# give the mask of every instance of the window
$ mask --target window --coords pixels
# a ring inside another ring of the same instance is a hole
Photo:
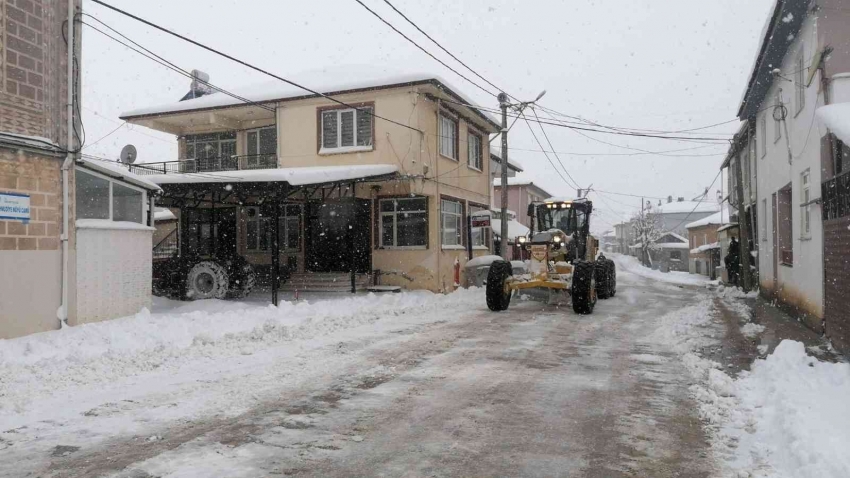
[[[379,201],[380,217],[380,247],[389,248],[423,248],[427,247],[428,228],[427,198],[411,198],[383,199]]]
[[[202,134],[185,136],[186,150],[186,159],[193,159],[197,162],[196,166],[198,171],[237,169],[236,158],[236,132],[224,132],[222,133]]]
[[[766,155],[766,115],[763,114],[760,119],[759,124],[759,128],[757,134],[757,141],[760,141],[760,154],[762,158]]]
[[[462,237],[462,229],[463,205],[457,201],[443,199],[441,202],[441,234],[442,240],[441,244],[444,246],[457,246],[463,244]]]
[[[449,158],[457,160],[458,158],[458,125],[457,121],[441,113],[439,116],[439,121],[440,129],[439,133],[440,137],[439,152],[440,154]]]
[[[268,211],[263,208],[255,207],[250,207],[245,209],[246,221],[246,251],[267,251],[272,248],[273,224],[272,211]],[[282,206],[279,222],[279,246],[281,251],[293,252],[300,250],[300,228],[301,206],[295,205]]]
[[[144,224],[143,216],[144,208],[142,191],[129,188],[116,183],[112,183],[112,208],[114,221],[123,221],[132,222]]]
[[[248,169],[271,168],[276,167],[276,160],[277,142],[276,127],[272,126],[248,131],[246,135],[247,149],[246,147],[247,156],[245,159],[244,169]]]
[[[811,235],[810,212],[810,171],[807,170],[801,173],[801,236],[808,239]]]
[[[761,233],[762,241],[765,242],[767,241],[767,218],[768,214],[767,207],[766,198],[762,200],[762,208],[761,229]]]
[[[471,230],[471,243],[472,247],[486,247],[488,243],[487,242],[487,228],[481,227],[472,227]],[[475,213],[487,210],[487,208],[470,204],[469,207],[469,211],[470,216]]]
[[[672,250],[669,254],[670,260],[673,261],[677,262],[681,262],[682,258],[682,254],[681,251],[676,250]]]
[[[483,171],[482,150],[482,140],[481,136],[470,132],[467,136],[468,152],[468,166],[479,171]]]
[[[76,168],[76,219],[99,219],[146,224],[145,215],[146,193],[142,190],[107,179],[99,175]]]
[[[707,239],[707,234],[706,232],[703,236],[703,240],[702,245],[704,245],[708,244]]]
[[[774,121],[774,143],[778,142],[782,136],[782,126],[781,121],[775,119],[778,117],[781,118],[780,112],[779,110],[784,107],[781,103],[779,95],[777,95],[777,99],[775,104],[771,111],[775,112]]]
[[[778,247],[780,251],[780,262],[784,265],[793,266],[793,252],[792,227],[793,223],[792,210],[792,189],[790,184],[779,190],[777,197],[777,231]]]
[[[355,109],[336,109],[321,111],[321,147],[320,152],[338,152],[371,150],[373,143],[373,107],[369,106]]]
[[[843,141],[836,139],[834,152],[835,156],[835,163],[834,167],[836,176],[850,170],[850,145],[845,144]]]
[[[805,107],[806,75],[807,68],[805,67],[804,52],[801,44],[801,50],[798,56],[797,61],[795,78],[796,106],[796,110],[795,114],[799,114]]]

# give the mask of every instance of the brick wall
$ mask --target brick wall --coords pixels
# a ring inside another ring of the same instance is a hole
[[[28,225],[18,221],[0,221],[0,250],[59,250],[59,243],[61,208],[61,179],[59,166],[61,159],[20,151],[16,151],[0,147],[0,192],[10,192],[30,195],[31,219]]]

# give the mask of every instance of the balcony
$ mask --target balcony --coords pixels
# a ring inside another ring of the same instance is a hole
[[[264,169],[278,169],[278,164],[276,155],[251,155],[189,159],[165,162],[130,164],[130,171],[139,175],[178,174],[207,172],[230,171]]]

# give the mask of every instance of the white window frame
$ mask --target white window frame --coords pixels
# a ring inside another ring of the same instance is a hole
[[[471,227],[470,235],[473,241],[471,245],[473,249],[489,249],[489,243],[487,235],[487,227]],[[467,215],[471,216],[476,213],[489,210],[488,209],[480,206],[471,204],[467,201]],[[474,242],[476,236],[475,234],[477,230],[479,233],[480,243]],[[479,209],[472,212],[472,207]]]
[[[803,44],[801,43],[800,51],[796,60],[795,85],[795,107],[796,105],[795,118],[805,107],[805,99],[806,87],[805,83],[806,79],[806,70]]]
[[[267,126],[249,129],[245,133],[245,140],[246,144],[245,149],[245,162],[248,167],[258,166],[261,157],[269,155],[277,156],[277,144],[275,144],[275,151],[274,153],[260,153],[261,130],[275,130],[275,143],[277,142],[276,124]],[[251,156],[249,152],[249,138],[251,133],[256,133],[256,145],[257,155]]]
[[[806,239],[811,238],[811,214],[809,201],[811,200],[811,177],[810,170],[807,169],[800,173],[800,198],[801,212],[800,217],[801,223],[800,228],[801,238]]]
[[[319,112],[319,134],[320,132],[319,151],[319,155],[370,151],[374,150],[374,119],[370,118],[369,145],[358,145],[358,116],[365,110],[370,110],[370,116],[374,116],[374,106],[368,105],[354,108],[326,109]],[[336,136],[336,146],[331,147],[325,146],[324,118],[326,114],[335,114],[337,127]],[[353,145],[349,146],[341,146],[342,136],[341,115],[349,112],[353,114]]]
[[[467,143],[468,167],[476,171],[483,172],[483,136],[473,131],[467,131]],[[473,163],[474,153],[477,148],[477,163]]]
[[[767,116],[766,113],[761,115],[759,123],[759,127],[760,131],[757,134],[757,142],[759,136],[761,139],[760,157],[763,158],[766,156],[767,145],[766,134],[766,118]]]
[[[424,245],[398,246],[398,230],[397,219],[398,215],[406,213],[425,214],[426,224],[429,226],[428,197],[418,196],[407,198],[383,198],[378,201],[378,208],[380,219],[378,226],[379,230],[378,235],[379,243],[379,247],[384,249],[407,250],[424,250],[428,248],[429,239],[426,236]],[[418,200],[423,201],[425,205],[423,209],[399,212],[394,205],[393,211],[382,211],[382,203],[389,201],[409,201],[412,200]],[[383,238],[383,228],[385,220],[391,220],[393,224],[393,244],[385,244]],[[426,227],[427,232],[430,227]]]
[[[459,161],[458,155],[459,133],[459,120],[455,117],[444,112],[440,111],[438,116],[439,120],[438,150],[440,155],[455,161]],[[444,129],[447,122],[450,122],[453,126],[451,133],[452,133],[451,137],[446,135]],[[451,139],[450,151],[444,151],[444,147],[448,144],[445,140]]]
[[[463,202],[457,200],[445,198],[440,198],[440,242],[442,247],[446,248],[459,247],[457,246],[463,247],[463,227],[464,207]],[[446,228],[446,217],[456,217],[457,225],[454,236],[458,241],[455,243],[446,243],[445,240],[446,239],[445,235],[453,229]],[[448,211],[444,210],[444,204],[456,204],[460,210],[459,212],[453,211]]]
[[[138,224],[146,226],[151,226],[150,222],[152,215],[145,214],[149,208],[147,191],[143,188],[133,185],[85,168],[78,167],[74,169],[77,173],[81,172],[85,174],[88,174],[107,181],[109,185],[108,192],[108,219],[94,219],[99,220],[115,222],[129,222],[133,224]],[[114,221],[113,200],[113,185],[117,183],[123,187],[137,191],[142,193],[141,212],[142,222],[138,223],[129,221]],[[79,198],[75,197],[75,201]],[[85,218],[77,218],[80,219],[87,219]]]

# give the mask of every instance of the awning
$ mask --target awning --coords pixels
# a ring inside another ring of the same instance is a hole
[[[527,237],[530,231],[529,228],[514,220],[509,220],[508,225],[508,242],[511,243],[515,241],[519,237]],[[500,236],[501,232],[501,219],[491,219],[491,227],[495,236]]]
[[[850,103],[837,103],[817,108],[816,115],[824,124],[834,134],[844,143],[850,144]]]
[[[153,181],[150,178],[142,177],[131,172],[123,165],[118,163],[92,159],[83,158],[77,160],[77,164],[83,167],[91,170],[126,182],[152,191],[159,191],[161,188]]]
[[[188,173],[160,174],[145,176],[148,181],[159,184],[246,183],[283,182],[296,186],[350,181],[394,174],[398,171],[398,166],[383,164],[371,165],[307,167],[266,169]]]

